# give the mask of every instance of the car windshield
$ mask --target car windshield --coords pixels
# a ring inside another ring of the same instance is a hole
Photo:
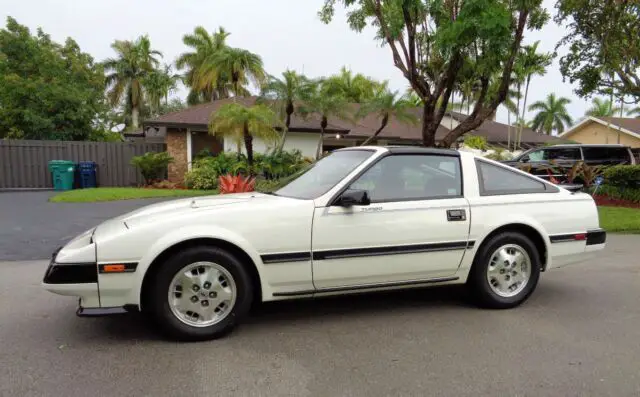
[[[311,199],[316,198],[326,193],[344,178],[358,166],[375,153],[374,152],[365,150],[348,150],[344,151],[337,151],[322,159],[303,170],[282,181],[279,189],[275,191],[275,195],[294,198],[305,199]]]

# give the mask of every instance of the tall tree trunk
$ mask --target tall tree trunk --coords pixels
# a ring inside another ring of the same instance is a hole
[[[518,133],[518,128],[519,130],[520,123],[518,122],[520,118],[520,99],[522,95],[521,88],[521,84],[519,81],[517,84],[517,89],[518,95],[516,109],[516,123],[517,121],[514,142],[514,152],[516,149],[516,145]]]
[[[523,105],[521,122],[519,126],[518,141],[517,143],[519,147],[521,144],[522,137],[522,133],[524,126],[524,124],[526,108],[528,93],[529,83],[530,83],[531,75],[530,75],[528,76],[527,77],[526,84],[525,93],[523,101]]]
[[[134,131],[138,129],[139,127],[139,108],[136,106],[132,106],[132,126]]]
[[[422,134],[423,146],[428,147],[435,147],[436,143],[435,136],[438,126],[435,122],[434,117],[433,111],[434,109],[425,102],[423,106],[423,111]]]
[[[508,116],[508,122],[507,141],[507,150],[511,151],[510,150],[510,144],[511,132],[511,128],[510,115],[511,113],[509,109],[507,109],[508,113],[507,118]]]
[[[243,135],[246,153],[247,153],[247,163],[249,167],[249,173],[253,175],[253,146],[252,144],[253,138],[249,132],[248,125],[245,121],[243,129]]]
[[[371,141],[375,139],[386,126],[388,122],[388,120],[389,116],[388,113],[383,116],[382,122],[381,120],[381,125],[373,135],[365,140],[361,145],[361,146],[365,146],[366,145]]]
[[[281,141],[278,148],[278,152],[282,152],[283,148],[285,144],[287,133],[288,133],[291,120],[291,116],[294,110],[293,108],[293,104],[292,103],[288,103],[286,109],[285,129],[284,130],[282,136]]]
[[[320,138],[318,143],[316,155],[316,160],[319,160],[322,154],[323,148],[323,142],[325,133],[325,129],[328,123],[326,116],[322,116],[321,127],[320,125],[321,133]]]

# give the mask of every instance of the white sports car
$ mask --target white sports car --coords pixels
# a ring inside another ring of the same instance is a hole
[[[453,150],[406,147],[359,147],[338,150],[296,175],[271,195],[254,192],[177,200],[151,205],[105,222],[73,239],[54,254],[44,277],[43,287],[54,293],[79,297],[78,315],[93,316],[139,310],[149,314],[173,338],[188,340],[213,339],[232,329],[248,311],[253,300],[268,301],[379,290],[455,284],[467,284],[480,305],[495,308],[511,308],[525,301],[536,287],[541,272],[581,260],[605,246],[606,232],[600,228],[596,205],[588,194],[573,192],[500,163]]]

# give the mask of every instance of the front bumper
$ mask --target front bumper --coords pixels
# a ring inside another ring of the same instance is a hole
[[[60,295],[79,297],[79,307],[100,307],[100,301],[98,283],[98,268],[96,263],[57,263],[56,258],[60,248],[53,253],[53,254],[45,273],[42,283],[43,288],[50,292]]]

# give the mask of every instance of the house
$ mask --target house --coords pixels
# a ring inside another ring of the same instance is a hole
[[[163,139],[167,146],[167,151],[175,160],[169,167],[169,180],[176,182],[181,182],[185,173],[191,168],[192,159],[205,148],[214,154],[224,151],[237,151],[235,142],[225,141],[208,133],[208,125],[211,114],[218,110],[222,105],[235,102],[250,106],[256,103],[257,97],[238,97],[219,100],[190,107],[177,112],[169,113],[143,123],[141,137],[144,138]],[[370,114],[356,122],[330,118],[323,142],[323,151],[329,151],[343,147],[360,145],[380,127],[380,121],[376,114]],[[320,116],[312,114],[304,118],[293,114],[284,148],[285,150],[298,149],[304,156],[315,157],[320,137]],[[422,139],[420,123],[410,125],[391,118],[385,128],[378,137],[377,143],[383,145],[389,144],[400,145],[421,145]],[[508,125],[488,120],[472,133],[486,137],[489,143],[506,147],[509,129]],[[456,112],[452,112],[444,117],[436,133],[436,140],[441,140],[449,131],[457,126],[467,116]],[[525,127],[522,134],[522,146],[527,148],[541,145],[558,139],[539,134]],[[254,151],[263,153],[268,152],[273,145],[254,138]],[[415,116],[419,119],[423,109],[415,108]],[[511,127],[511,137],[515,136],[515,127]],[[352,104],[354,112],[358,110],[358,104]]]
[[[622,144],[635,149],[640,149],[640,119],[632,118],[606,117],[598,117],[588,116],[558,136],[561,138],[574,141],[585,144]]]

